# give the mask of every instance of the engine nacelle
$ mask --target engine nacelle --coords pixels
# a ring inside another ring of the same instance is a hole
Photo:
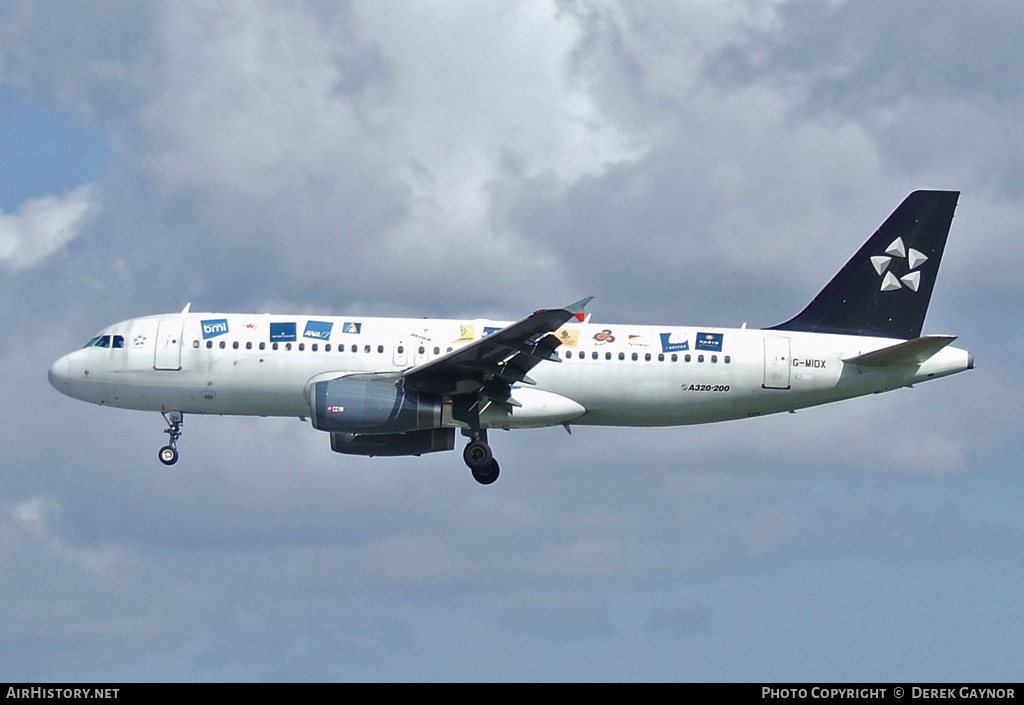
[[[315,429],[331,432],[367,434],[395,434],[418,430],[440,428],[442,424],[442,401],[437,397],[406,390],[388,379],[343,378],[316,382],[310,388],[311,421]]]
[[[332,450],[339,453],[368,456],[394,456],[421,455],[427,453],[453,450],[455,443],[455,428],[439,428],[391,434],[360,434],[335,432],[330,434]]]

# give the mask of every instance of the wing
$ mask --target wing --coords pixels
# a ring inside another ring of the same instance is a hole
[[[582,316],[584,308],[592,296],[562,309],[540,310],[521,320],[450,353],[401,373],[401,382],[406,388],[426,393],[445,395],[455,398],[455,416],[475,427],[475,418],[489,404],[497,404],[510,413],[513,407],[521,405],[510,395],[513,384],[535,384],[527,373],[542,361],[561,362],[555,351],[561,343],[552,333],[572,318]]]

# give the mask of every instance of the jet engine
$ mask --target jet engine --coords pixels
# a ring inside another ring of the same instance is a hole
[[[359,434],[334,432],[330,434],[332,451],[344,454],[370,456],[417,456],[427,453],[453,450],[455,441],[455,428],[439,428],[390,434]]]
[[[442,426],[442,402],[439,397],[408,390],[387,379],[353,377],[315,382],[310,388],[311,423],[315,429],[335,433],[362,434],[400,434],[412,431],[438,428]]]

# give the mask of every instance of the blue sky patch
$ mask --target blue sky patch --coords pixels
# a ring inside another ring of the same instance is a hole
[[[110,151],[100,133],[86,128],[71,114],[47,105],[27,100],[9,89],[0,86],[0,209],[9,214],[28,198],[65,193],[83,184],[97,179],[110,158]]]

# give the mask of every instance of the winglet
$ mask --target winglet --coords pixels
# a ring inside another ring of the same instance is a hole
[[[186,304],[181,313],[186,314],[190,312],[191,302],[190,302]]]
[[[584,312],[585,306],[593,299],[592,295],[591,297],[587,297],[562,309],[572,314],[580,322],[585,322],[589,319],[589,315]]]

